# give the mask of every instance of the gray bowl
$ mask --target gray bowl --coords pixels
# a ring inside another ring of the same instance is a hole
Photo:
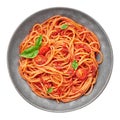
[[[20,25],[16,30],[11,39],[8,49],[7,59],[8,63],[8,69],[13,83],[19,94],[28,102],[34,106],[41,109],[54,112],[65,112],[75,110],[84,107],[94,101],[102,92],[105,88],[110,78],[113,66],[113,54],[111,45],[108,37],[102,27],[92,18],[86,14],[80,11],[74,9],[66,8],[49,8],[51,9],[46,9],[38,12],[34,14],[29,17],[24,21]],[[19,49],[19,45],[24,38],[26,36],[33,25],[38,22],[40,23],[52,16],[57,15],[59,14],[60,15],[66,16],[82,24],[88,28],[95,33],[98,37],[100,41],[102,51],[104,56],[104,60],[102,64],[100,65],[99,70],[99,75],[97,81],[91,94],[87,96],[84,96],[74,101],[67,103],[60,103],[58,104],[55,100],[51,100],[39,97],[33,93],[27,84],[21,77],[19,74],[18,69]]]

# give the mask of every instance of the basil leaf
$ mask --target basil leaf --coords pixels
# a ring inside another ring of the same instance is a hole
[[[72,63],[72,66],[75,71],[78,67],[78,63],[75,59]]]
[[[61,30],[62,28],[63,30],[68,28],[68,24],[64,24],[61,26]]]
[[[39,52],[39,50],[35,49],[37,50],[35,50],[28,52],[25,51],[19,55],[22,57],[27,58],[32,58],[36,57]]]
[[[53,92],[53,88],[48,88],[47,92],[48,94],[52,92]]]
[[[24,50],[20,55],[21,57],[28,58],[32,58],[36,57],[39,52],[39,49],[42,43],[42,35],[40,35],[37,39],[35,45],[36,46],[32,46]]]
[[[39,48],[41,46],[42,42],[42,35],[40,35],[37,39],[35,45],[35,46]]]
[[[37,49],[36,46],[32,46],[24,50],[21,54],[26,54],[31,52]]]

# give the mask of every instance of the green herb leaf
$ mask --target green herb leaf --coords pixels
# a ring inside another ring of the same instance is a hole
[[[41,46],[42,42],[42,35],[40,35],[37,39],[35,45],[35,46],[39,48]]]
[[[62,28],[63,30],[68,28],[68,24],[64,24],[61,26],[61,30]]]
[[[75,59],[72,63],[72,66],[75,71],[78,67],[78,63]]]
[[[38,37],[36,41],[35,46],[32,46],[24,50],[20,55],[21,57],[28,58],[32,58],[36,57],[39,52],[39,49],[42,43],[42,35],[39,36],[41,37]]]
[[[48,94],[52,92],[53,92],[53,88],[48,88],[47,92]]]
[[[32,58],[36,57],[39,51],[39,50],[36,49],[32,51],[28,52],[29,51],[26,51],[30,49],[25,49],[27,50],[20,54],[21,57],[28,58]],[[32,47],[34,47],[33,45]]]
[[[26,54],[31,52],[37,49],[36,46],[32,46],[24,50],[21,54]]]

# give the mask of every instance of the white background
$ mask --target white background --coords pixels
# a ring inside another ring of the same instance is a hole
[[[111,119],[120,120],[119,110],[120,104],[120,79],[119,74],[120,74],[119,70],[120,66],[120,51],[119,53],[120,47],[120,7],[119,0],[1,0],[0,3],[0,120],[9,120],[7,119],[15,120],[23,120],[21,119],[36,120],[40,119],[49,120],[73,120],[77,119],[82,120],[86,120],[90,119],[94,120]],[[51,7],[68,7],[72,8],[77,9],[86,13],[94,18],[95,20],[99,22],[106,32],[110,39],[113,48],[114,56],[114,65],[112,74],[109,82],[106,88],[102,94],[93,102],[89,105],[81,109],[72,112],[62,113],[57,113],[47,112],[34,107],[25,101],[18,93],[14,87],[9,76],[7,66],[7,51],[10,40],[14,32],[21,22],[27,18],[29,16],[34,13],[38,11],[46,8],[50,8]]]

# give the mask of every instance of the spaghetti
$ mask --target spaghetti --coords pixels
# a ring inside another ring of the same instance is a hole
[[[23,79],[27,81],[28,84],[34,93],[41,97],[52,99],[63,102],[69,102],[79,98],[84,95],[90,94],[97,79],[98,75],[98,70],[99,64],[101,64],[103,60],[103,55],[100,49],[100,44],[98,39],[95,34],[84,26],[64,16],[57,15],[48,19],[42,23],[36,23],[32,28],[29,33],[20,44],[19,48],[21,56],[19,60],[19,65],[18,69],[20,74]],[[21,55],[24,53],[26,55]],[[96,57],[99,56],[99,59]],[[38,45],[36,45],[39,44],[39,48]]]

